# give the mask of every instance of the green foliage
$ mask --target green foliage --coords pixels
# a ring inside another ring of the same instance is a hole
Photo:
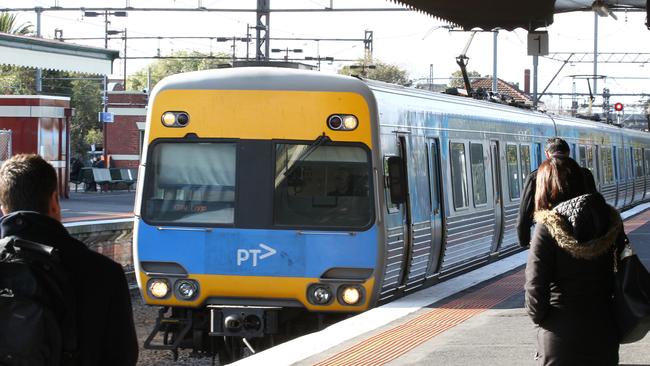
[[[151,76],[151,88],[153,88],[157,82],[167,76],[185,72],[212,69],[218,68],[218,65],[229,64],[231,56],[225,53],[217,53],[213,55],[196,51],[176,51],[171,56],[179,57],[192,57],[194,58],[176,59],[164,59],[158,60],[146,68],[144,68],[131,75],[128,79],[129,89],[141,91],[147,87],[147,74],[149,68]]]
[[[85,143],[89,145],[101,145],[103,141],[103,132],[98,129],[93,128],[88,131],[84,139]]]
[[[12,34],[17,35],[33,35],[33,25],[29,22],[18,25],[16,21],[16,15],[6,12],[0,12],[0,32]]]
[[[72,155],[78,154],[84,156],[89,149],[88,147],[87,136],[92,130],[101,130],[101,124],[98,120],[98,113],[101,109],[102,86],[101,81],[86,79],[78,79],[71,82],[72,86],[71,107],[75,109],[75,113],[70,126],[70,139]]]
[[[349,66],[345,66],[338,71],[339,74],[348,75],[358,75],[365,78],[406,86],[410,86],[412,82],[408,77],[408,72],[395,65],[385,63],[377,59],[373,59],[369,57],[359,59],[355,66],[359,66],[359,68],[352,68]]]
[[[451,75],[451,80],[448,86],[451,87],[461,88],[465,88],[462,72],[459,70],[456,71],[454,71]],[[468,71],[467,73],[471,83],[473,78],[476,78],[481,76],[479,72],[475,71]]]

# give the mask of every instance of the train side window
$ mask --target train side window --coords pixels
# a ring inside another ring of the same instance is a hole
[[[587,163],[586,148],[584,145],[580,145],[579,148],[579,163],[581,167],[587,167]]]
[[[634,156],[635,170],[635,176],[638,177],[642,177],[643,175],[643,154],[641,149],[637,148],[634,152],[635,158]]]
[[[619,163],[618,157],[619,153],[615,145],[612,149],[612,154],[613,168],[614,178],[617,182],[620,178]]]
[[[522,183],[523,183],[530,172],[531,171],[530,156],[530,147],[527,145],[520,145],[520,155],[521,175],[521,179]]]
[[[612,149],[609,147],[604,147],[602,150],[603,174],[603,179],[605,184],[610,184],[614,182],[614,169],[612,157]]]
[[[586,146],[585,149],[586,154],[585,158],[586,162],[585,168],[586,167],[591,171],[593,176],[594,176],[595,178],[596,174],[594,166],[594,157],[593,150],[592,146]]]
[[[389,166],[388,161],[391,156],[384,156],[384,163],[383,163],[385,182],[384,181],[385,189],[385,200],[388,213],[394,213],[399,212],[399,204],[394,203],[391,199],[390,192]]]
[[[570,149],[570,154],[573,159],[577,161],[576,150],[576,144],[574,143],[572,143]]]
[[[601,180],[601,174],[602,170],[600,162],[600,147],[597,145],[595,145],[594,150],[594,164],[595,168],[594,177],[596,181],[597,184],[599,180]]]
[[[485,205],[487,202],[487,193],[485,175],[485,168],[483,148],[483,144],[474,143],[470,143],[470,153],[473,194],[474,203],[475,207],[481,205]]]
[[[645,174],[648,176],[650,176],[650,150],[648,149],[644,149],[644,154],[645,160],[644,158]]]
[[[517,145],[506,145],[506,156],[507,166],[508,180],[510,199],[516,199],[520,197],[520,176],[518,170],[518,162]]]
[[[541,143],[534,143],[534,147],[535,159],[534,158],[535,165],[535,169],[537,169],[542,162],[542,156],[543,158],[542,152]]]
[[[622,147],[618,147],[618,180],[622,180],[626,179],[627,176],[626,171],[626,167],[624,155],[624,151]]]
[[[453,197],[455,209],[461,209],[469,206],[468,187],[466,165],[466,156],[464,143],[450,143],[450,158]]]

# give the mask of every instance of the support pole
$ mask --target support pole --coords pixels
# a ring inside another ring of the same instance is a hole
[[[123,85],[124,87],[124,91],[128,90],[127,89],[127,28],[125,28],[123,33],[124,35],[124,58],[123,62],[124,72],[123,78],[124,77]]]
[[[597,80],[598,74],[597,70],[598,64],[598,22],[599,15],[594,11],[594,52],[593,77],[594,79],[593,84],[594,86],[593,91],[594,95],[598,93]]]
[[[256,61],[269,61],[270,33],[270,0],[257,0],[257,10],[256,37]]]
[[[538,87],[538,62],[539,56],[537,55],[533,55],[533,108],[537,108],[538,104],[538,91],[537,93]]]
[[[36,94],[41,94],[42,92],[42,70],[38,67],[35,72],[35,84]],[[36,23],[36,35],[39,39],[41,36],[41,13],[43,12],[43,8],[41,7],[36,7],[35,9],[37,18]]]
[[[493,34],[493,67],[492,88],[492,92],[496,94],[498,90],[497,85],[497,49],[498,31],[494,31]]]

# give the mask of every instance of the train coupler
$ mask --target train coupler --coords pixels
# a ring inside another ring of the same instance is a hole
[[[240,337],[244,339],[249,338],[258,338],[270,334],[275,334],[278,330],[278,314],[281,309],[280,307],[268,307],[208,305],[210,312],[210,336]]]

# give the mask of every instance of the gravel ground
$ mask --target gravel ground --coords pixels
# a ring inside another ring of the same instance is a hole
[[[145,366],[165,366],[170,365],[177,366],[181,365],[206,366],[212,365],[211,358],[195,358],[190,356],[191,350],[179,350],[179,361],[173,361],[173,356],[171,351],[155,350],[146,350],[143,346],[145,340],[153,328],[157,314],[157,307],[152,307],[144,304],[140,295],[137,291],[133,291],[132,301],[134,315],[134,319],[140,348],[138,365]],[[219,365],[218,359],[215,364]]]

